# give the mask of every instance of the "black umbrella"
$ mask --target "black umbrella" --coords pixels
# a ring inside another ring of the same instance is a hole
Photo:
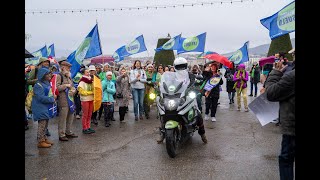
[[[33,58],[34,56],[29,52],[25,49],[25,58]]]

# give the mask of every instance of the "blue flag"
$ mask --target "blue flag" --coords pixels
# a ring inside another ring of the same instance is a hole
[[[47,57],[52,56],[50,57],[55,57],[55,53],[54,44],[53,44],[49,46],[47,50]]]
[[[245,62],[249,61],[248,48],[249,41],[247,41],[243,46],[227,59],[231,60],[230,61],[234,62],[235,65],[241,64]]]
[[[47,57],[47,47],[45,44],[45,46],[38,50],[32,53],[33,57],[34,56],[33,58],[29,58],[25,59],[25,63],[35,65],[37,65],[39,61],[40,57]]]
[[[125,52],[125,46],[123,46],[121,47],[115,51],[112,57],[116,60],[114,61],[117,62],[124,60],[124,56],[123,55]]]
[[[178,49],[181,36],[181,34],[178,35],[173,38],[172,38],[160,47],[155,49],[156,52],[158,52],[162,50],[176,50]]]
[[[184,38],[180,38],[179,46],[177,50],[177,54],[179,54],[189,52],[204,52],[205,47],[206,33],[206,32],[194,37]]]
[[[141,35],[138,37],[133,41],[129,44],[121,47],[113,54],[113,58],[115,59],[115,62],[118,62],[124,59],[124,57],[127,57],[147,50],[147,48],[146,48],[143,35]]]
[[[80,68],[81,65],[84,59],[94,57],[102,54],[98,29],[98,25],[97,23],[94,27],[82,42],[78,49],[73,52],[67,57],[67,61],[72,64],[71,71],[71,76],[72,78],[79,72]]]
[[[295,31],[295,1],[294,1],[289,4],[273,15],[260,20],[261,24],[269,30],[269,35],[272,40],[278,37],[294,31]]]

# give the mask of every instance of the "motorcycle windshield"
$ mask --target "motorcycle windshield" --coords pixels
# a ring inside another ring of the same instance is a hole
[[[190,82],[189,77],[189,75],[187,71],[170,72],[166,71],[162,76],[160,84],[160,90],[162,93],[173,94],[177,93],[181,93],[186,90]]]

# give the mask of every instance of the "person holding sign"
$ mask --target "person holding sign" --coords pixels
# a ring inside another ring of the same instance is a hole
[[[205,99],[205,103],[206,107],[205,112],[205,120],[209,120],[209,111],[211,108],[211,121],[213,122],[217,121],[216,120],[215,116],[218,104],[218,102],[220,95],[220,85],[224,84],[220,74],[218,74],[218,65],[214,63],[213,63],[211,64],[204,69],[203,75],[204,77],[207,81],[206,85],[204,87],[205,93],[204,91]]]
[[[237,89],[236,90],[237,96],[237,102],[238,106],[237,110],[240,111],[241,109],[241,94],[242,94],[245,110],[247,112],[249,111],[247,101],[247,89],[248,73],[245,69],[245,65],[244,64],[240,64],[238,67],[238,71],[234,73],[233,80],[236,82],[233,88]]]

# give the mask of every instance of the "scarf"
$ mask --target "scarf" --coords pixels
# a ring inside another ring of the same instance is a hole
[[[245,81],[241,80],[240,91],[241,93],[242,89],[244,82]],[[240,77],[240,69],[237,73],[236,77],[239,79]],[[242,76],[243,80],[245,77],[245,73],[246,75],[245,71],[243,71]],[[233,87],[234,90],[237,84],[236,82]]]
[[[89,84],[92,84],[93,80],[91,77],[83,75],[80,80],[79,83],[82,81]]]

